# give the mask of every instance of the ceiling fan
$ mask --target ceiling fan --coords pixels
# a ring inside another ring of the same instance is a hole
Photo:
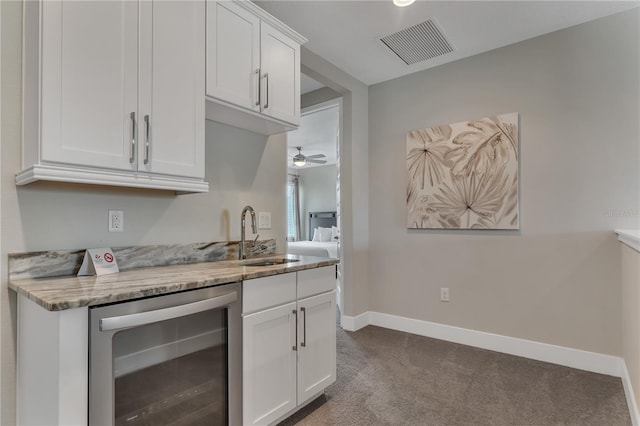
[[[293,164],[298,167],[302,167],[308,163],[320,164],[324,164],[328,161],[320,159],[326,156],[323,154],[316,154],[308,156],[301,154],[301,147],[297,146],[298,153],[293,158]]]

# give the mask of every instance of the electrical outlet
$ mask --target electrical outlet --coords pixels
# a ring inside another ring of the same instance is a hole
[[[449,302],[450,298],[450,295],[449,288],[441,288],[440,291],[440,300],[445,302]]]
[[[124,222],[123,211],[115,210],[109,210],[108,215],[108,228],[109,232],[123,232],[124,226]]]

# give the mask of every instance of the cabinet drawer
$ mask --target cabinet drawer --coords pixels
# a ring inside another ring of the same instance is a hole
[[[335,265],[312,269],[304,270],[298,272],[298,299],[311,296],[333,290],[336,286]]]
[[[244,314],[268,308],[296,300],[296,272],[243,281],[243,294],[242,313]]]

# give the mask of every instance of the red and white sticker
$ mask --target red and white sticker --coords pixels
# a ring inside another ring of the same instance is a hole
[[[96,275],[98,276],[118,272],[119,270],[116,258],[110,248],[98,248],[96,249],[87,249],[81,266],[78,275]]]

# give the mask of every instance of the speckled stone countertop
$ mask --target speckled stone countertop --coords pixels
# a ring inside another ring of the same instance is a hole
[[[307,256],[281,255],[266,255],[247,260],[278,258],[298,259],[296,262],[267,266],[243,266],[242,261],[231,260],[141,268],[98,277],[76,276],[64,276],[48,278],[33,278],[10,280],[8,287],[50,311],[57,311],[80,307],[98,305],[193,289],[218,285],[245,280],[337,264],[339,259]]]

